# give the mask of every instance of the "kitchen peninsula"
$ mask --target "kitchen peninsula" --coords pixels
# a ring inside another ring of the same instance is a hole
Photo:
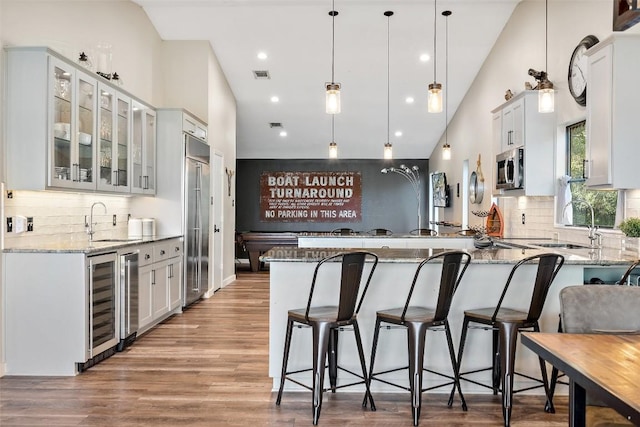
[[[270,347],[269,374],[273,379],[273,388],[277,390],[279,383],[286,324],[288,309],[306,307],[314,269],[319,259],[345,249],[275,247],[262,256],[261,260],[270,263]],[[496,304],[508,275],[515,263],[524,257],[551,251],[540,247],[523,249],[467,249],[473,258],[454,298],[449,317],[455,343],[458,344],[464,309],[488,307]],[[365,249],[379,255],[379,262],[359,315],[359,322],[366,358],[370,351],[376,311],[403,305],[417,265],[423,259],[444,249]],[[584,283],[596,275],[607,280],[620,276],[632,261],[622,256],[618,250],[584,248],[576,250],[559,250],[565,257],[565,263],[550,289],[540,321],[542,331],[556,331],[558,326],[559,292],[563,287]],[[380,370],[396,368],[406,359],[406,339],[404,331],[391,331],[382,335],[376,363]],[[491,335],[471,331],[467,339],[466,349],[477,357],[465,359],[465,371],[491,365]],[[437,371],[450,372],[450,365],[444,334],[428,333],[425,355],[426,366]],[[318,276],[313,305],[335,304],[339,263],[327,266]],[[311,357],[310,332],[296,332],[293,337],[289,370],[308,368]],[[527,308],[531,293],[518,291],[514,288],[523,280],[533,282],[536,265],[526,265],[519,269],[522,275],[514,277],[513,287],[504,300],[505,306]],[[422,270],[427,279],[416,287],[414,301],[423,301],[427,305],[433,305],[437,295],[437,280],[427,278],[439,276],[439,264],[432,264]],[[536,377],[540,374],[537,355],[519,348],[516,363],[517,371]],[[359,370],[355,347],[349,339],[345,339],[339,350],[339,359],[342,366],[355,372]],[[487,390],[463,381],[463,391],[484,394]],[[401,371],[388,379],[400,383],[407,382],[406,373]],[[425,386],[439,384],[438,378],[426,373]],[[388,391],[397,390],[375,382],[371,389]],[[531,381],[516,377],[516,387],[530,385]]]

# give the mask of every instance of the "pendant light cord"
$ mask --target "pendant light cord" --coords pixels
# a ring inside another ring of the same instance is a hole
[[[545,71],[548,76],[548,22],[548,0],[545,0]]]
[[[390,82],[390,23],[390,15],[391,14],[387,15],[388,20],[387,27],[388,25],[387,32],[387,75],[387,142],[390,143]]]
[[[437,17],[437,0],[434,0],[434,29],[433,48],[433,52],[434,74],[434,84],[437,83],[436,74],[437,49],[436,39],[437,37],[436,27]]]
[[[335,11],[334,0],[332,0],[332,10],[331,14],[332,18],[332,48],[331,52],[332,58],[331,82],[333,85],[334,83],[334,71],[335,67],[334,62],[335,62],[334,58],[335,54],[335,17],[336,13]]]
[[[444,88],[445,94],[445,144],[448,145],[448,91],[449,87],[448,82],[448,25],[448,18],[449,14],[445,14],[445,29],[446,27],[445,34],[445,90]]]

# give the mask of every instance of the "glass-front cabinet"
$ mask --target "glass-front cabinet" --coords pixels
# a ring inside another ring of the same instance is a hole
[[[131,158],[131,171],[132,175],[131,188],[131,193],[146,194],[155,194],[155,168],[156,130],[156,113],[152,108],[139,102],[133,101],[132,106],[133,124]]]
[[[100,82],[98,87],[100,94],[100,104],[98,118],[99,140],[98,151],[99,179],[97,187],[101,191],[129,192],[129,168],[128,164],[129,154],[130,130],[131,100],[106,84]]]
[[[5,126],[6,168],[7,188],[22,190],[64,189],[107,192],[155,194],[155,125],[155,111],[109,81],[90,72],[68,59],[45,47],[5,47],[6,92]],[[139,109],[134,114],[132,107],[134,101]]]
[[[52,127],[49,132],[51,141],[50,148],[49,178],[48,185],[53,186],[80,189],[95,189],[94,171],[95,167],[95,146],[96,88],[97,84],[96,79],[57,60],[52,57],[49,66],[50,74],[49,95],[52,118],[49,122]]]

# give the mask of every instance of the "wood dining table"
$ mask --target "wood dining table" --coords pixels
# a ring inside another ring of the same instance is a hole
[[[569,393],[569,426],[585,426],[586,394],[601,401],[615,410],[635,425],[640,425],[640,335],[541,333],[522,333],[522,343],[568,376],[570,380]]]

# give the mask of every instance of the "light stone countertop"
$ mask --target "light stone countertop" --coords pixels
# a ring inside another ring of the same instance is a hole
[[[82,253],[89,254],[110,251],[114,251],[132,245],[138,245],[148,243],[153,243],[171,239],[180,238],[183,236],[151,236],[138,239],[116,238],[106,240],[108,239],[97,239],[92,242],[87,239],[79,240],[61,240],[42,243],[30,243],[25,246],[6,248],[2,251],[5,253]]]
[[[471,263],[478,264],[513,264],[526,257],[549,252],[559,253],[565,257],[565,264],[580,265],[599,265],[603,266],[618,265],[628,265],[635,259],[625,255],[619,250],[605,248],[592,250],[588,248],[580,249],[535,248],[527,249],[507,249],[493,248],[491,249],[473,249],[465,250],[472,256]],[[378,255],[380,263],[418,263],[423,259],[449,249],[399,249],[381,248],[361,249],[274,247],[260,257],[260,261],[273,262],[318,262],[323,258],[340,252],[362,250],[368,251]]]

